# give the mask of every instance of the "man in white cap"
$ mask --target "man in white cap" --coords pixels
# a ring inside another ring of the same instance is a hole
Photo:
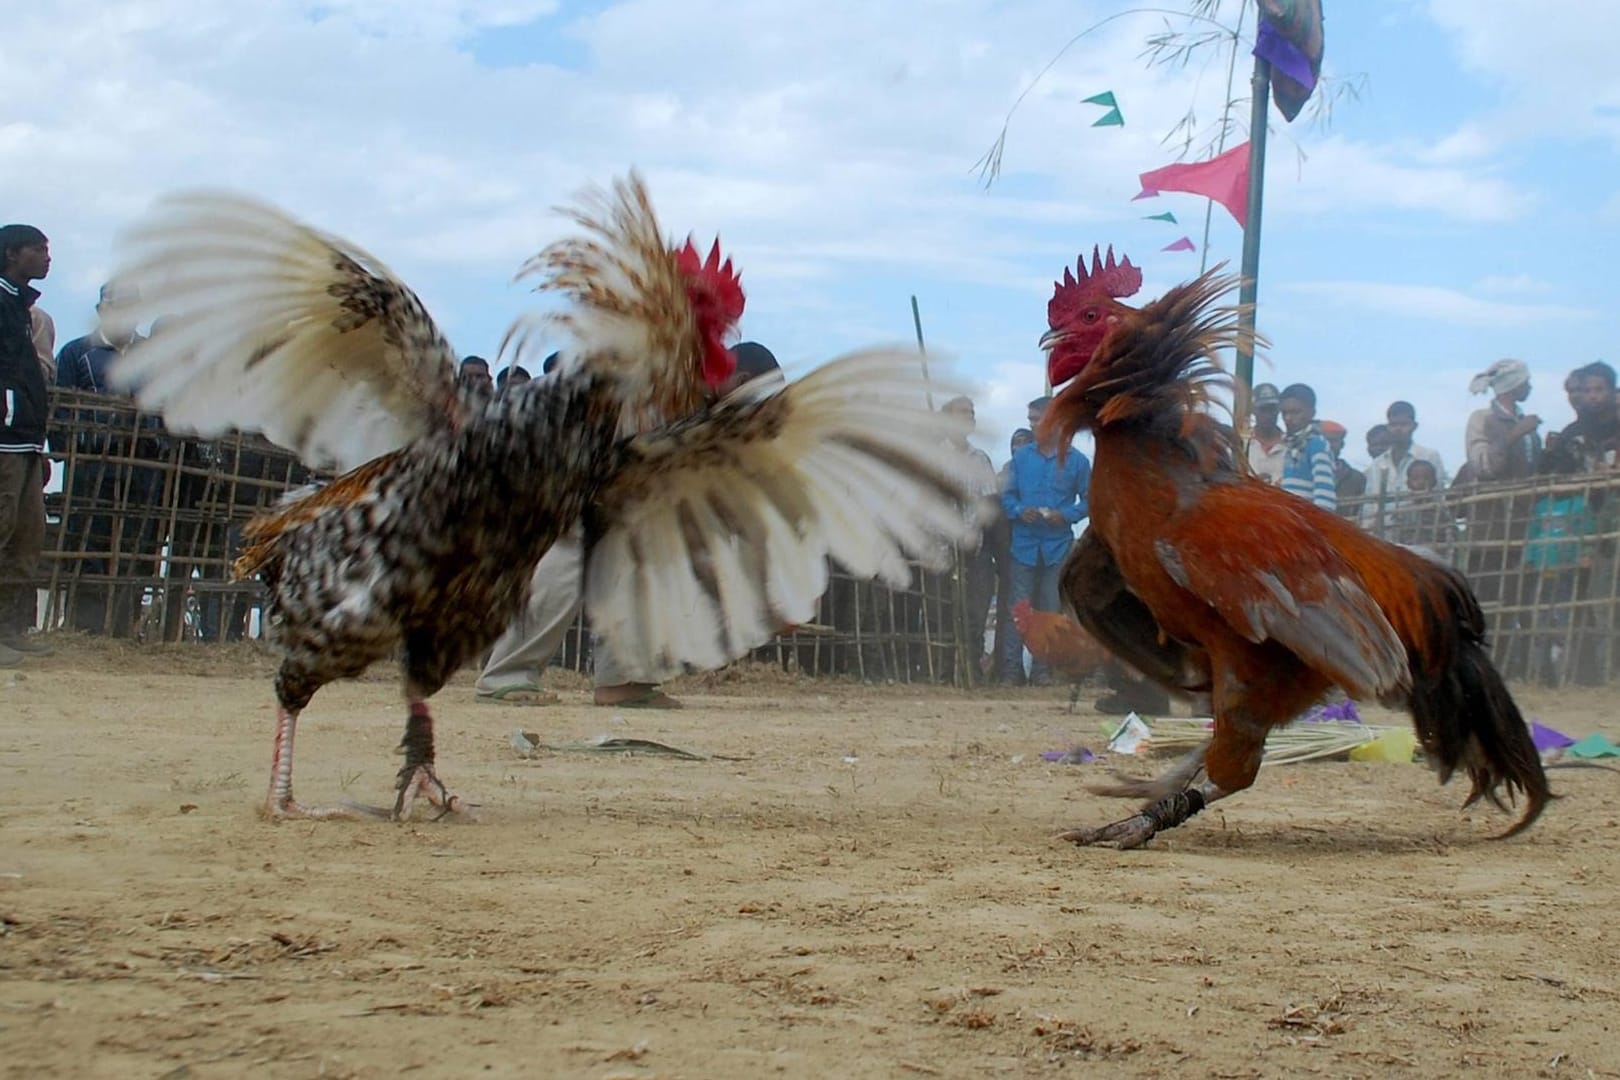
[[[1283,477],[1287,449],[1285,433],[1279,423],[1281,398],[1277,387],[1269,383],[1261,383],[1254,386],[1251,395],[1251,409],[1254,421],[1246,451],[1249,466],[1256,475],[1272,484],[1280,484]]]
[[[1521,360],[1501,358],[1471,380],[1470,393],[1492,393],[1493,398],[1489,406],[1472,413],[1466,427],[1467,461],[1476,482],[1519,480],[1534,476],[1540,455],[1539,416],[1525,414],[1521,404],[1530,396],[1532,386],[1528,366]]]

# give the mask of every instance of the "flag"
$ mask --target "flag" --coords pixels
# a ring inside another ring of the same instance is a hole
[[[1154,196],[1163,191],[1185,192],[1204,196],[1221,204],[1229,211],[1240,226],[1246,226],[1249,143],[1245,142],[1212,159],[1203,162],[1174,164],[1141,174],[1139,178],[1143,189],[1135,199]]]
[[[1272,89],[1274,102],[1287,121],[1293,122],[1313,92],[1320,74],[1324,44],[1321,0],[1261,0],[1259,24],[1253,55],[1270,62],[1273,68]]]
[[[1154,220],[1163,221],[1174,224],[1178,223],[1177,219],[1172,212],[1165,212],[1160,214],[1144,216],[1143,220]]]
[[[1189,252],[1196,251],[1196,245],[1186,236],[1184,236],[1174,242],[1160,249],[1165,252],[1179,252],[1184,251]]]
[[[1123,126],[1124,121],[1115,96],[1112,91],[1105,91],[1083,99],[1083,103],[1099,105],[1107,108],[1108,112],[1092,124],[1093,127],[1106,126]]]

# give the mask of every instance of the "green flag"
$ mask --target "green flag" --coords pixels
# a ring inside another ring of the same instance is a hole
[[[1111,109],[1103,116],[1093,123],[1091,126],[1123,126],[1124,122],[1120,110],[1116,107]]]
[[[1143,220],[1156,220],[1163,221],[1174,224],[1178,223],[1177,219],[1173,213],[1169,212],[1159,214],[1146,216]]]
[[[1112,108],[1117,108],[1117,103],[1114,94],[1110,91],[1106,91],[1084,99],[1083,103],[1095,104]]]

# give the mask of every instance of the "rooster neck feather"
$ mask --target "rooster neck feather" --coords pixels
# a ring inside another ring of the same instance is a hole
[[[1042,425],[1041,437],[1054,436],[1064,443],[1081,428],[1095,431],[1100,443],[1111,433],[1134,431],[1177,445],[1201,471],[1210,472],[1234,462],[1232,429],[1211,414],[1225,409],[1216,392],[1231,387],[1231,380],[1215,359],[1219,350],[1237,347],[1247,336],[1238,324],[1239,307],[1218,305],[1216,301],[1233,287],[1235,279],[1216,270],[1171,291],[1124,318],[1104,340],[1083,372],[1055,398]]]
[[[722,261],[717,242],[705,261],[689,240],[684,247],[672,247],[666,239],[641,177],[635,171],[608,190],[591,192],[567,214],[582,231],[550,245],[523,265],[519,279],[538,279],[537,290],[562,298],[568,305],[558,313],[515,326],[502,350],[514,345],[518,356],[535,332],[558,329],[573,339],[576,352],[593,368],[618,374],[625,408],[627,434],[692,413],[709,402],[711,390],[728,376],[735,364],[723,344],[743,312],[744,298],[739,278],[729,259]]]

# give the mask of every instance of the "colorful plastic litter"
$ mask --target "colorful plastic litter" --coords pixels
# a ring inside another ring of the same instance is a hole
[[[1533,743],[1538,751],[1545,754],[1550,751],[1561,750],[1575,745],[1576,740],[1557,730],[1542,724],[1538,721],[1533,721],[1531,725],[1531,731]]]
[[[1382,733],[1376,738],[1349,751],[1351,761],[1385,763],[1411,763],[1417,743],[1415,734],[1410,729],[1392,729]]]
[[[1601,734],[1592,734],[1570,745],[1566,752],[1570,756],[1589,759],[1594,758],[1620,757],[1620,747]]]

